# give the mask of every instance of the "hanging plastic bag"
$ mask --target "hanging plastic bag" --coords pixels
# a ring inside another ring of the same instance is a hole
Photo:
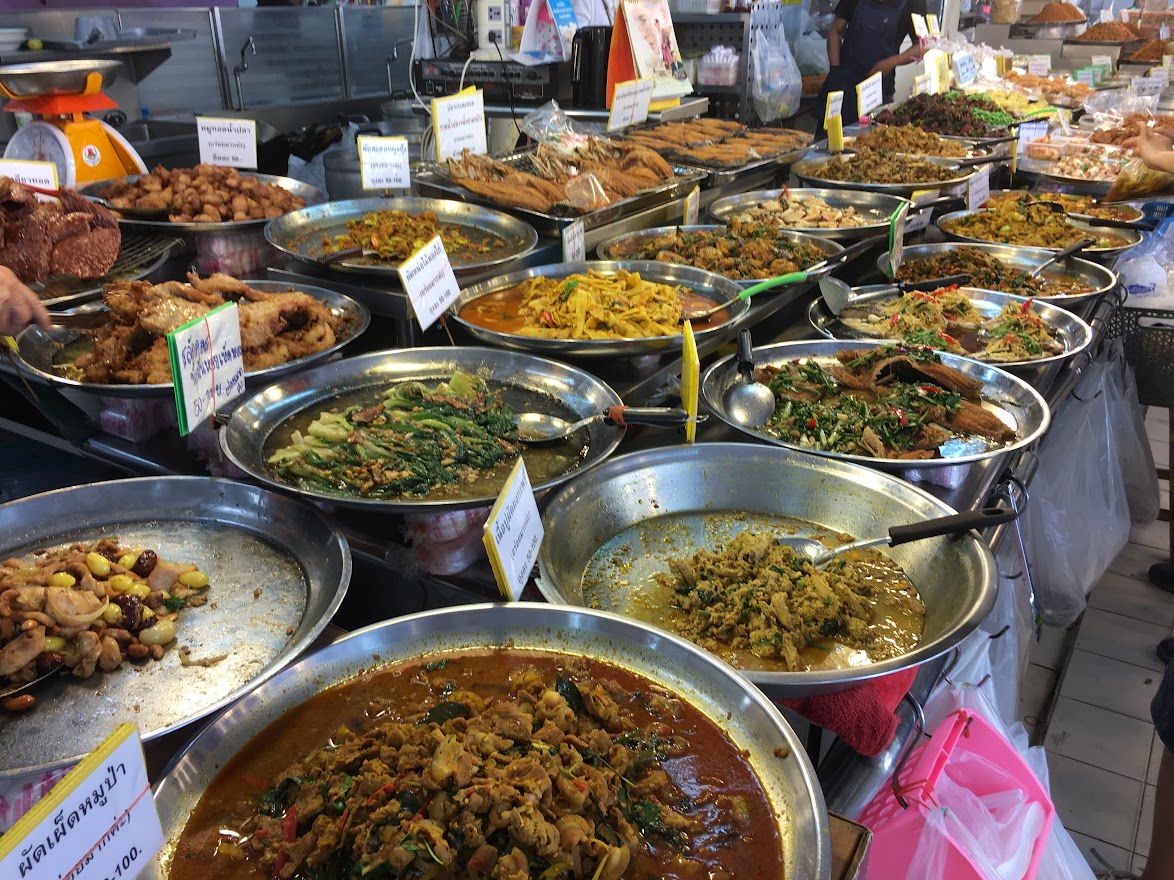
[[[1115,426],[1115,436],[1127,500],[1132,521],[1136,523],[1149,523],[1156,519],[1160,510],[1160,489],[1154,460],[1146,432],[1144,411],[1139,402],[1135,376],[1125,357],[1123,339],[1115,338],[1106,343],[1106,355],[1109,361],[1109,375],[1112,380],[1105,388],[1108,399],[1110,423]]]
[[[804,76],[819,76],[829,74],[830,66],[827,52],[826,39],[816,32],[804,34],[797,43],[795,50],[795,59],[800,72]]]
[[[802,76],[789,48],[782,27],[769,29],[763,28],[754,31],[754,42],[751,53],[752,96],[756,113],[762,122],[768,122],[793,116],[798,110],[802,91]]]
[[[1131,519],[1121,462],[1120,438],[1111,405],[1110,347],[1106,347],[1090,364],[1072,396],[1059,411],[1039,450],[1040,467],[1030,486],[1031,499],[1022,520],[1039,606],[1045,622],[1063,627],[1075,621],[1087,604],[1087,595],[1128,541]]]
[[[1174,185],[1174,175],[1148,167],[1140,158],[1132,158],[1119,171],[1103,201],[1112,202],[1133,200],[1163,192]]]

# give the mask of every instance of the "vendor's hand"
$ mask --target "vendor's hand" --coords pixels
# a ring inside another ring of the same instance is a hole
[[[14,335],[27,326],[34,323],[44,330],[50,330],[51,320],[48,312],[35,293],[19,280],[11,270],[0,265],[0,335]]]
[[[926,54],[927,48],[919,43],[915,43],[907,50],[901,54],[902,63],[909,63],[920,60]]]
[[[1168,128],[1156,126],[1152,127],[1142,127],[1142,132],[1150,132],[1169,141],[1174,142],[1174,131]],[[1122,145],[1127,148],[1136,148],[1141,139],[1140,135],[1126,139]]]
[[[1157,158],[1171,151],[1172,143],[1171,139],[1155,132],[1147,127],[1142,129],[1134,149],[1137,156],[1148,166],[1153,167]]]

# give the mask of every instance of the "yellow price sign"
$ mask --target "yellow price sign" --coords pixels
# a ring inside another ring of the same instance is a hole
[[[842,120],[838,115],[828,120],[826,127],[828,138],[828,148],[830,152],[839,153],[844,150],[844,140]]]
[[[700,362],[695,338],[690,321],[686,321],[683,330],[683,354],[681,384],[681,394],[682,406],[690,416],[686,427],[686,441],[691,444],[695,442],[698,410]]]

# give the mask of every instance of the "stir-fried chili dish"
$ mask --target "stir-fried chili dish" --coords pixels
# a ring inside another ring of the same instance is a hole
[[[920,158],[891,150],[861,149],[854,154],[836,156],[807,173],[818,179],[874,184],[878,183],[899,184],[938,183],[956,179],[964,173]]]
[[[1091,292],[1092,287],[1075,276],[1046,270],[1041,276],[1032,276],[1027,269],[1019,268],[977,248],[965,245],[959,245],[929,257],[902,259],[897,278],[907,281],[919,281],[961,274],[970,276],[970,286],[1030,297],[1042,296],[1075,295]]]
[[[477,262],[494,253],[500,253],[506,246],[505,240],[472,227],[453,223],[441,223],[435,212],[426,211],[413,215],[401,210],[371,212],[347,222],[347,233],[323,239],[323,253],[330,254],[353,249],[360,249],[366,254],[394,264],[400,264],[439,233],[450,261],[455,265]]]

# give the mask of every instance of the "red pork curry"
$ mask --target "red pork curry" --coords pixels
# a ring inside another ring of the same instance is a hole
[[[665,878],[684,880],[783,880],[779,819],[748,762],[719,727],[684,700],[642,678],[607,663],[544,652],[500,650],[437,655],[430,663],[380,671],[324,692],[286,714],[255,738],[224,767],[203,796],[177,844],[170,880],[389,880],[393,878],[460,878],[464,880],[602,880]]]

